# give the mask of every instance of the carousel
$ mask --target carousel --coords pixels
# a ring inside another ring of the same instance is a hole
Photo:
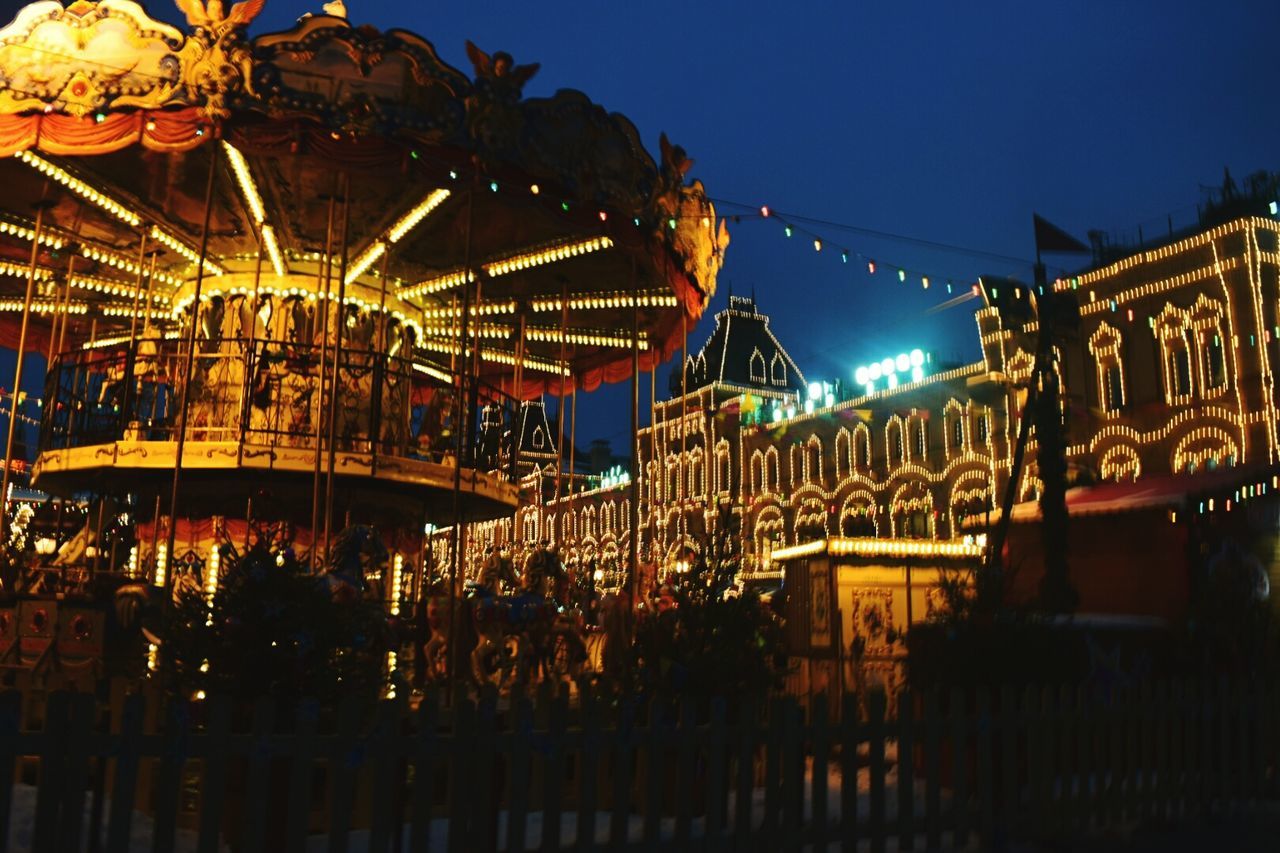
[[[449,526],[456,546],[468,523],[509,515],[522,499],[515,476],[519,448],[506,439],[520,402],[630,380],[668,358],[709,301],[729,238],[682,151],[662,137],[655,159],[628,120],[567,89],[542,99],[522,94],[538,67],[467,44],[469,73],[444,64],[429,41],[404,30],[351,25],[340,2],[303,17],[286,33],[247,34],[264,1],[175,0],[189,24],[185,31],[154,19],[131,0],[28,4],[0,32],[0,331],[18,354],[14,389],[43,361],[48,364],[32,487],[88,506],[84,528],[59,532],[56,555],[33,555],[3,579],[8,595],[83,591],[100,572],[169,591],[179,581],[216,589],[220,567],[257,542],[295,551],[318,570],[343,528],[373,525],[391,552],[396,570],[383,584],[388,603],[408,607],[420,595],[429,554],[423,531]],[[6,446],[5,495],[15,457],[12,427]],[[17,521],[5,502],[6,535]]]

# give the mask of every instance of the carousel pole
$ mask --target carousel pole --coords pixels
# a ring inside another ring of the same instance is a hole
[[[555,487],[555,499],[559,499],[561,495],[565,417],[564,407],[565,399],[565,374],[567,370],[566,354],[568,311],[567,279],[562,281],[561,316],[561,340],[559,366],[561,373],[558,406],[558,432]]]
[[[319,304],[322,312],[321,327],[321,342],[315,412],[314,435],[314,459],[311,522],[312,543],[310,550],[309,561],[312,572],[316,570],[320,537],[319,533],[321,501],[320,481],[321,477],[321,425],[324,408],[325,370],[327,354],[329,315],[329,286],[331,266],[330,259],[332,244],[336,195],[331,195],[328,200],[325,249],[322,274],[319,278],[323,291]]]
[[[342,172],[341,189],[343,210],[340,234],[339,288],[332,370],[330,385],[330,403],[328,411],[327,442],[327,467],[325,481],[324,537],[326,555],[331,541],[334,491],[334,474],[336,455],[336,421],[338,408],[339,382],[343,349],[343,335],[345,324],[346,277],[348,258],[348,241],[350,180],[348,172]]]
[[[391,246],[389,242],[385,244],[380,271],[380,294],[379,317],[377,343],[377,351],[379,359],[383,358],[386,352],[387,344],[387,314],[386,309],[388,269]]]
[[[636,264],[633,258],[631,275],[632,317],[631,436],[630,445],[633,468],[639,465],[639,318],[638,274]],[[639,583],[638,541],[639,525],[639,480],[638,476],[631,476],[629,484],[630,501],[629,514],[629,568],[630,606],[634,607],[638,599]]]
[[[571,497],[574,491],[576,444],[576,395],[577,381],[575,376],[570,388],[570,428],[568,480],[568,493]]]
[[[53,295],[54,311],[50,333],[49,352],[47,364],[51,370],[54,355],[61,352],[69,315],[66,308],[59,309],[59,290],[55,282]],[[77,245],[72,241],[68,246],[69,253],[67,272],[63,290],[65,294],[64,302],[68,307],[70,302],[71,281],[74,273]],[[83,221],[84,205],[78,206],[72,230],[73,237],[78,239]]]
[[[255,265],[253,291],[249,299],[248,336],[244,354],[244,372],[241,391],[241,407],[240,430],[241,439],[238,443],[238,459],[243,461],[244,443],[251,423],[250,402],[256,368],[256,329],[258,314],[258,305],[263,258],[263,242],[260,229],[257,233],[257,245]],[[246,524],[249,520],[248,510],[246,516]],[[243,336],[244,330],[242,321],[241,333]],[[246,552],[248,536],[246,531]]]
[[[61,324],[65,323],[65,313],[60,308],[60,297],[58,285],[55,281],[53,291],[53,309],[46,362],[48,370],[52,370],[54,355],[60,351],[57,346],[59,337],[59,329]],[[69,257],[66,278],[68,290],[70,281],[74,273],[76,254],[72,251]]]
[[[688,452],[687,437],[687,399],[688,389],[687,385],[688,319],[683,303],[680,307],[682,320],[682,350],[681,383],[680,426],[681,445],[680,464],[679,470],[681,487],[686,488],[688,481],[685,476],[685,466]],[[687,537],[688,533],[688,523],[686,513],[682,510],[679,517],[683,535]],[[688,498],[696,500],[696,496],[689,493]],[[683,551],[684,545],[683,539],[680,546]],[[704,453],[706,448],[706,443],[704,439]]]
[[[13,383],[3,471],[0,486],[0,533],[7,538],[7,525],[14,440],[16,429],[27,338],[39,251],[39,240],[47,201],[48,183],[46,180],[38,204],[32,240],[32,249],[29,263],[23,311],[16,351],[15,377]]]
[[[465,540],[462,528],[461,471],[469,446],[470,417],[463,414],[468,400],[466,382],[472,382],[467,346],[468,330],[472,242],[475,189],[479,174],[477,170],[468,199],[462,283],[461,314],[458,329],[459,371],[455,374],[458,382],[457,392],[458,408],[455,418],[457,456],[455,462],[452,502],[451,557],[451,572],[449,586],[449,628],[447,677],[452,682],[457,672],[458,650],[457,624],[459,620],[457,606],[461,593],[462,550]],[[478,307],[480,283],[477,276],[476,289]],[[478,346],[474,351],[475,359],[479,363]]]
[[[210,144],[210,157],[195,283],[189,318],[189,326],[186,343],[187,347],[177,424],[177,440],[169,506],[169,520],[166,539],[168,560],[171,566],[176,568],[177,563],[173,556],[176,536],[176,516],[180,491],[182,469],[195,359],[195,353],[201,306],[201,297],[208,251],[208,242],[217,167],[218,145]],[[171,607],[175,570],[166,571],[164,582],[164,606],[167,613]]]
[[[130,326],[129,343],[127,353],[130,358],[133,354],[137,339],[137,325],[139,305],[142,296],[148,234],[144,231],[140,240],[137,264],[138,268],[135,283],[135,289]],[[150,314],[150,304],[148,303],[142,307],[148,317]]]
[[[153,295],[156,264],[157,266],[158,252],[152,251],[147,280],[146,301],[147,310],[144,314],[143,323],[142,339],[146,339],[150,332],[151,324],[151,317],[150,308],[153,304]],[[65,333],[65,321],[63,329]]]

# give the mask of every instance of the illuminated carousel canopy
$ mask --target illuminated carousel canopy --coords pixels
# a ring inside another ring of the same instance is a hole
[[[0,212],[0,328],[15,326],[29,272],[37,285],[28,349],[44,350],[54,329],[72,345],[131,337],[142,327],[176,335],[196,295],[198,261],[205,258],[199,298],[248,305],[249,294],[313,304],[324,293],[411,331],[417,356],[443,364],[478,345],[482,378],[530,397],[559,390],[564,374],[584,389],[630,376],[633,308],[638,302],[641,368],[668,358],[681,337],[683,316],[696,321],[712,295],[729,237],[699,183],[685,180],[691,161],[663,137],[659,163],[645,151],[631,122],[571,90],[546,98],[525,98],[521,89],[538,68],[467,45],[474,72],[470,77],[442,62],[429,42],[404,30],[381,32],[325,14],[304,18],[290,31],[247,38],[246,30],[265,0],[231,4],[178,0],[191,28],[186,33],[151,18],[130,0],[31,3],[0,31],[0,176],[7,190]],[[469,306],[467,339],[459,340],[463,303]]]

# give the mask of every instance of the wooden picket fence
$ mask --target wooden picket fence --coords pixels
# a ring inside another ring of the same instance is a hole
[[[886,720],[884,696],[841,697],[839,720],[824,697],[807,709],[785,696],[757,705],[725,702],[642,703],[631,697],[543,689],[534,699],[429,695],[411,710],[404,701],[385,701],[373,710],[350,704],[326,711],[304,701],[284,715],[268,700],[246,709],[218,699],[162,706],[155,697],[128,696],[104,705],[85,694],[53,694],[36,709],[44,718],[24,720],[22,697],[0,693],[0,837],[9,849],[58,850],[338,851],[639,850],[932,850],[999,847],[1002,840],[1074,836],[1109,826],[1247,809],[1280,798],[1280,692],[1274,684],[1157,682],[1107,691],[1089,688],[901,694],[896,718]]]

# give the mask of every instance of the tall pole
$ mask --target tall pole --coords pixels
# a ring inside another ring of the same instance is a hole
[[[558,430],[555,486],[555,497],[557,501],[561,495],[565,417],[565,374],[567,370],[567,364],[565,359],[567,340],[568,304],[567,278],[562,283],[561,314],[561,341],[559,362],[560,376],[560,384],[558,404]]]
[[[568,485],[567,491],[570,496],[574,493],[574,488],[576,445],[576,392],[577,382],[575,377],[570,388],[570,433],[569,448]]]
[[[341,189],[343,209],[340,236],[339,290],[337,309],[335,339],[328,414],[327,461],[324,520],[325,550],[328,554],[332,531],[334,474],[336,451],[336,419],[339,406],[340,376],[345,318],[346,275],[348,256],[348,234],[350,203],[350,184],[349,173],[343,171]]]
[[[631,275],[632,281],[632,345],[631,456],[633,468],[638,468],[639,460],[639,316],[638,277],[636,264],[633,258]],[[629,546],[631,607],[638,601],[639,584],[638,542],[639,524],[639,478],[637,469],[629,481],[630,504],[629,511]]]
[[[680,420],[681,449],[680,460],[680,482],[682,488],[686,487],[688,480],[685,475],[684,468],[688,452],[687,439],[687,399],[688,389],[687,385],[688,317],[685,306],[681,303],[682,334],[681,391]],[[679,517],[683,534],[687,536],[688,532],[688,524],[685,513],[682,509]],[[689,494],[690,500],[696,500],[697,495]],[[704,454],[709,448],[704,439]],[[683,541],[680,546],[682,551],[684,546]],[[707,459],[704,455],[704,466]]]
[[[176,521],[191,391],[194,375],[195,353],[200,316],[201,298],[208,248],[209,231],[217,165],[218,145],[210,144],[210,159],[195,285],[191,307],[183,381],[177,424],[177,441],[169,509],[169,521],[167,533],[167,553],[171,569],[166,572],[164,605],[167,610],[172,604],[172,594],[176,563],[174,556],[174,547],[176,534]]]
[[[69,320],[69,311],[71,283],[74,272],[77,251],[79,247],[73,241],[67,245],[69,255],[66,279],[63,286],[65,308],[59,308],[59,300],[58,287],[54,287],[54,318],[51,328],[48,364],[52,365],[54,355],[63,351],[67,324]],[[78,239],[83,222],[84,206],[80,205],[77,210],[72,230],[73,237]]]
[[[13,384],[2,479],[0,483],[0,531],[8,530],[5,524],[7,520],[14,440],[18,418],[18,407],[25,357],[26,344],[39,250],[39,240],[43,222],[48,184],[46,180],[37,208],[22,316],[16,355],[15,375]]]
[[[158,252],[152,250],[147,277],[147,286],[145,296],[145,301],[146,309],[143,316],[143,323],[142,338],[145,339],[150,332],[151,324],[151,306],[154,304],[153,299],[153,295],[155,276],[155,272],[157,264]]]
[[[469,405],[468,384],[473,384],[467,349],[471,267],[472,233],[474,221],[474,201],[478,176],[477,172],[468,198],[462,283],[461,313],[458,330],[458,344],[459,370],[455,375],[457,383],[457,411],[454,419],[456,450],[453,490],[451,540],[451,571],[449,589],[449,642],[448,677],[451,681],[456,675],[458,655],[457,624],[460,620],[457,605],[461,591],[461,573],[463,565],[461,551],[465,541],[462,529],[461,470],[467,456],[471,420],[465,409]],[[477,314],[480,284],[477,276]],[[479,361],[478,345],[474,350],[475,360]]]
[[[257,234],[257,247],[255,263],[253,291],[249,298],[248,311],[248,330],[247,343],[244,349],[244,373],[241,384],[241,402],[240,435],[241,439],[238,443],[238,459],[243,460],[244,445],[251,425],[251,397],[253,390],[257,363],[256,354],[256,328],[258,316],[258,303],[260,296],[260,284],[263,262],[263,244],[261,227]],[[250,521],[248,511],[246,517],[246,525]],[[248,535],[246,531],[246,552],[248,545]],[[245,331],[241,324],[241,336]],[[252,498],[248,500],[251,507]]]
[[[130,320],[129,346],[127,352],[129,357],[133,356],[137,338],[137,325],[139,309],[139,304],[142,297],[148,235],[144,230],[140,240],[137,264],[137,274],[135,282],[135,289],[132,314]],[[143,305],[143,310],[146,316],[150,316],[150,303]]]
[[[330,305],[329,295],[333,231],[336,193],[328,199],[325,249],[323,259],[323,268],[318,279],[323,290],[317,306],[322,310],[321,329],[321,340],[315,403],[315,421],[313,426],[314,452],[313,484],[312,493],[310,567],[313,572],[317,569],[320,540],[321,478],[321,428],[323,420],[325,383]]]

